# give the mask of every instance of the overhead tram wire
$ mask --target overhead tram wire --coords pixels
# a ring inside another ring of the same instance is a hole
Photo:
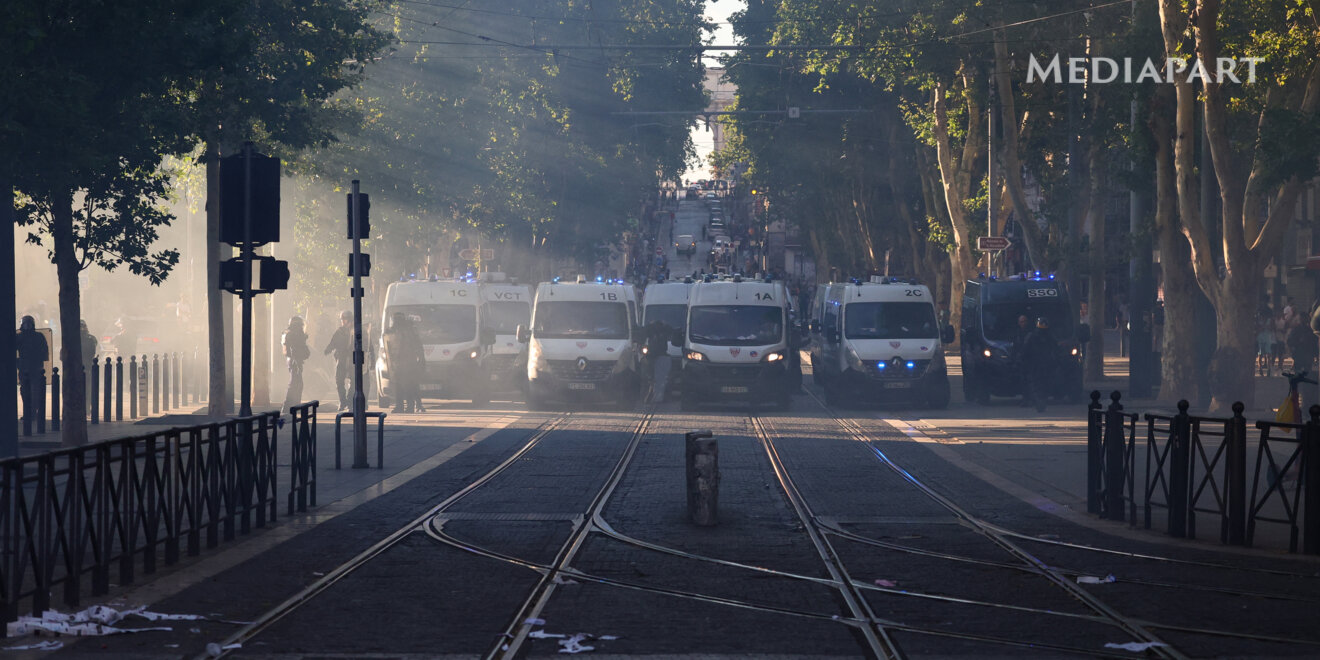
[[[563,16],[520,14],[515,12],[459,6],[422,0],[397,0],[400,4],[404,4],[443,9],[534,20],[545,20],[579,22],[618,23],[635,26],[640,25],[655,25],[671,27],[704,27],[708,25],[769,25],[792,24],[819,25],[830,24],[828,20],[789,20],[781,19],[728,21],[645,19],[628,18],[606,19],[597,19]],[[873,14],[864,18],[869,20],[901,17],[914,12],[893,11]],[[1001,0],[995,8],[1036,3],[1040,0]],[[963,10],[954,8],[945,12],[954,15],[962,14]],[[1098,5],[1078,9],[1084,11],[1102,7],[1107,5]],[[932,12],[924,15],[934,16],[936,12]]]

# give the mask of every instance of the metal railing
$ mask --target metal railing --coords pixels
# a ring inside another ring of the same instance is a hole
[[[200,379],[205,372],[197,368],[200,355],[175,352],[149,355],[107,358],[90,361],[90,371],[84,373],[87,390],[88,424],[136,419],[185,406],[199,404],[205,400],[205,383]],[[22,433],[25,437],[46,432],[48,418],[51,431],[60,431],[62,402],[61,369],[53,366],[48,380],[44,371],[32,376],[32,394],[37,401],[35,419],[23,419]]]
[[[1207,517],[1218,521],[1220,541],[1225,544],[1253,546],[1259,523],[1277,524],[1287,529],[1289,551],[1320,555],[1320,405],[1310,407],[1308,423],[1296,424],[1268,420],[1256,421],[1255,462],[1249,461],[1251,438],[1242,402],[1232,404],[1233,417],[1225,418],[1188,415],[1188,401],[1179,401],[1177,415],[1146,413],[1145,461],[1140,503],[1135,496],[1136,414],[1123,413],[1118,391],[1113,393],[1110,409],[1101,411],[1100,392],[1092,392],[1088,415],[1088,510],[1105,518],[1138,524],[1137,507],[1142,509],[1141,525],[1152,528],[1156,509],[1165,511],[1168,534],[1178,537],[1197,538],[1199,519]]]
[[[277,449],[282,418],[276,411],[253,416],[169,430],[0,461],[0,595],[4,599],[0,623],[15,621],[25,604],[36,614],[49,609],[57,588],[65,605],[77,607],[86,581],[93,596],[108,593],[113,572],[118,585],[132,584],[137,572],[153,573],[162,559],[166,565],[179,561],[181,550],[191,556],[235,537],[275,520],[279,501]],[[315,430],[317,401],[292,407],[289,513],[315,503]]]

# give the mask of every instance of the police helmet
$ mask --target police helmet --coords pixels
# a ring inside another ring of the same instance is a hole
[[[341,312],[340,317],[341,320],[352,320],[353,316],[351,311],[346,310]]]

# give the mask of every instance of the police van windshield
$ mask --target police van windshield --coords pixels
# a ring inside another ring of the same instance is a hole
[[[850,339],[906,339],[933,338],[939,335],[932,305],[928,303],[906,302],[870,302],[866,303],[851,303],[846,306],[844,322],[846,337]]]
[[[694,343],[725,346],[753,346],[773,344],[781,341],[783,334],[783,311],[777,307],[763,306],[731,305],[727,306],[699,306],[691,308],[689,338]]]
[[[1037,319],[1043,317],[1047,320],[1051,333],[1057,338],[1066,338],[1072,336],[1071,308],[1064,300],[1050,303],[1005,303],[987,304],[983,306],[982,321],[985,338],[994,341],[1013,341],[1018,333],[1020,315],[1026,317],[1028,329],[1034,328]]]
[[[676,330],[682,330],[686,327],[687,315],[687,304],[653,304],[644,306],[644,325],[648,326],[655,322],[660,322]]]
[[[530,319],[530,306],[525,302],[498,301],[485,303],[483,317],[483,325],[496,334],[507,335],[514,334],[519,324],[527,325]]]
[[[625,339],[629,337],[629,313],[626,304],[583,301],[565,301],[561,302],[538,302],[533,335],[543,339],[570,338]]]
[[[402,312],[410,319],[417,330],[423,344],[447,344],[465,342],[476,338],[476,307],[471,305],[400,305],[390,307],[386,313],[386,318],[393,318],[394,312]]]

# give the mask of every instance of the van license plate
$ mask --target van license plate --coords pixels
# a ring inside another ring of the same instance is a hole
[[[595,383],[576,383],[568,383],[568,389],[573,390],[595,390]]]
[[[883,385],[885,389],[907,389],[911,387],[911,383],[906,381],[898,381],[894,382],[887,382]]]
[[[745,386],[724,386],[721,388],[721,392],[727,394],[742,394],[748,392],[748,388]]]
[[[425,383],[420,385],[419,390],[426,392],[434,392],[443,390],[443,386],[440,384],[429,383]]]

